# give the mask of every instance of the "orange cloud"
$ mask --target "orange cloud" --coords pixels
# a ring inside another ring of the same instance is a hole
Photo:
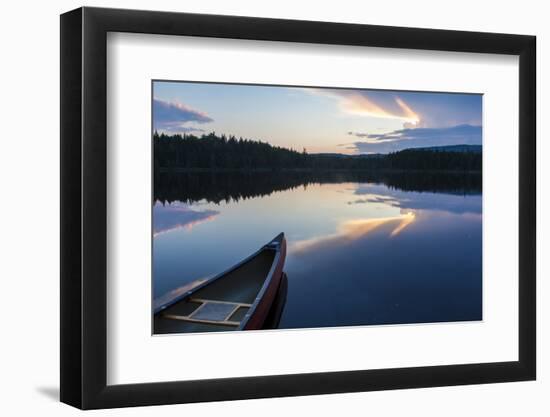
[[[421,116],[416,112],[403,100],[396,96],[382,101],[374,99],[367,91],[359,90],[333,89],[304,89],[307,91],[314,94],[335,98],[339,100],[339,105],[343,112],[354,115],[403,120],[404,126],[410,128],[420,126],[421,122]]]
[[[420,121],[420,116],[415,113],[403,100],[396,96],[395,100],[396,102],[403,111],[405,115],[406,119],[407,117],[404,127],[407,128],[411,128],[416,127],[419,125]]]

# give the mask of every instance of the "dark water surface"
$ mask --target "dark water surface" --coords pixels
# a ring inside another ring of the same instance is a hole
[[[287,301],[278,327],[290,328],[477,320],[482,319],[482,210],[481,179],[480,175],[431,173],[419,174],[406,173],[379,175],[348,173],[317,173],[296,172],[286,174],[276,173],[236,174],[222,173],[182,174],[156,174],[155,180],[153,264],[154,298],[159,297],[195,281],[217,274],[246,257],[281,232],[286,234],[288,250],[285,268],[288,278]]]

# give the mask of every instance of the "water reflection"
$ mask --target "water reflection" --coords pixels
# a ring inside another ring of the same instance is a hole
[[[220,213],[215,210],[195,210],[188,206],[180,203],[175,203],[168,205],[164,205],[158,202],[153,205],[153,214],[154,222],[153,230],[154,238],[160,234],[165,233],[179,229],[184,228],[190,229],[194,226],[203,222],[212,220]]]
[[[187,172],[155,171],[154,178],[154,186],[155,200],[162,202],[195,202],[203,200],[216,203],[242,200],[247,198],[268,196],[275,192],[289,190],[316,184],[333,184],[352,183],[356,184],[381,185],[386,189],[394,189],[406,191],[425,191],[460,195],[481,194],[482,188],[481,173],[438,173],[416,172],[380,172],[358,171],[323,171],[319,172],[305,171],[265,172],[212,172],[199,174]],[[359,187],[358,193],[362,193]]]
[[[167,174],[160,188],[155,180],[154,231],[154,297],[166,295],[189,283],[216,274],[243,259],[280,231],[285,231],[288,243],[287,263],[288,285],[285,304],[278,321],[278,328],[289,328],[475,320],[481,320],[482,257],[481,180],[479,176],[453,175],[448,178],[437,174],[416,176],[397,175],[373,178],[371,174],[332,173],[315,178],[311,175],[261,175],[256,181],[244,174]]]
[[[390,188],[382,184],[371,184],[367,183],[358,185],[354,192],[359,198],[350,201],[349,204],[362,204],[375,202],[388,204],[393,206],[411,210],[426,209],[433,210],[446,211],[456,213],[476,213],[481,214],[481,202],[480,198],[460,198],[468,195],[475,196],[481,194],[471,191],[463,194],[447,192],[412,192],[406,191],[396,188]]]
[[[297,252],[311,250],[321,245],[334,245],[334,242],[345,241],[351,241],[364,238],[373,231],[382,226],[389,225],[393,225],[389,232],[389,237],[396,236],[415,220],[415,215],[412,211],[399,216],[368,219],[360,219],[350,220],[342,223],[338,232],[334,234],[295,242],[290,247]]]

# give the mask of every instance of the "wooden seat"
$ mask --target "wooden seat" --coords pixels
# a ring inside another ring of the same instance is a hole
[[[187,315],[178,315],[165,313],[161,316],[168,319],[179,320],[195,323],[200,323],[221,325],[238,327],[245,314],[242,314],[243,311],[239,312],[240,314],[236,314],[240,309],[244,309],[248,310],[253,304],[232,302],[215,300],[191,298],[189,302],[198,304],[197,308]],[[237,316],[241,317],[239,320]]]

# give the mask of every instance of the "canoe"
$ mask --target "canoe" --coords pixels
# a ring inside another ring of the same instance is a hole
[[[229,269],[154,309],[154,333],[158,334],[262,329],[279,290],[283,274],[283,268],[286,256],[286,240],[283,232],[254,253]]]
[[[281,280],[277,294],[272,305],[269,313],[261,329],[278,329],[286,303],[288,288],[288,281],[287,274],[283,272]]]

